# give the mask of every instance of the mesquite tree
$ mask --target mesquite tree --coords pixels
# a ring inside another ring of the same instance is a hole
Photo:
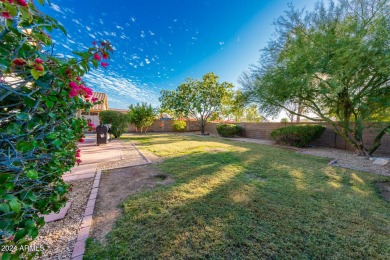
[[[0,242],[1,248],[16,249],[16,251],[2,251],[3,259],[9,259],[13,253],[16,258],[23,254],[36,253],[17,249],[21,246],[27,245],[38,236],[38,230],[45,224],[42,215],[58,210],[66,204],[69,187],[62,179],[62,174],[79,162],[80,152],[77,148],[77,141],[83,142],[84,132],[94,126],[75,116],[79,110],[88,110],[96,100],[92,100],[92,90],[86,86],[81,77],[93,67],[105,67],[109,64],[99,60],[108,58],[112,48],[108,42],[97,43],[85,52],[73,52],[81,58],[64,59],[56,57],[52,40],[48,33],[58,28],[65,32],[64,28],[54,19],[40,12],[32,1],[0,1],[0,12],[3,17],[0,21],[0,151]]]
[[[356,149],[359,154],[369,156],[379,147],[381,139],[390,125],[385,119],[390,113],[390,0],[341,0],[336,4],[331,0],[327,7],[321,2],[317,3],[314,11],[304,13],[291,7],[284,17],[279,18],[276,22],[278,37],[270,42],[269,46],[263,50],[263,54],[257,66],[253,67],[249,73],[243,75],[242,82],[247,92],[251,95],[252,101],[258,102],[263,112],[274,115],[283,109],[293,114],[316,121],[325,121],[332,125],[335,131],[339,134]],[[368,127],[377,130],[374,142],[369,148],[363,137],[363,130]],[[289,108],[289,103],[298,103],[305,108],[304,113]]]
[[[161,92],[160,100],[162,109],[172,110],[179,114],[183,114],[187,117],[196,119],[201,130],[201,133],[204,134],[205,126],[207,120],[213,113],[221,110],[222,104],[222,100],[226,97],[234,86],[230,83],[225,82],[219,83],[218,80],[220,78],[213,73],[208,73],[204,76],[202,81],[189,78],[174,91],[165,90]]]
[[[157,115],[157,110],[153,109],[151,105],[143,102],[142,104],[137,103],[136,105],[132,104],[129,107],[128,118],[130,123],[135,125],[136,129],[136,132],[145,133],[146,133],[148,129],[153,123]]]

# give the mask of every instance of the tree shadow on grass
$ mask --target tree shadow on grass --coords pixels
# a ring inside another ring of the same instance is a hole
[[[200,258],[227,259],[252,258],[365,258],[369,257],[378,258],[389,255],[390,238],[390,206],[378,197],[372,185],[373,181],[384,177],[327,166],[325,160],[274,148],[270,149],[251,144],[235,144],[242,148],[242,152],[197,153],[185,157],[168,159],[158,167],[163,171],[177,179],[174,185],[156,190],[131,196],[124,204],[124,215],[117,222],[116,226],[108,238],[109,243],[105,246],[90,242],[85,259],[109,259]]]

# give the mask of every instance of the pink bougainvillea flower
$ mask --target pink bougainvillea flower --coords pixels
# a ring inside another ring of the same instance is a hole
[[[39,71],[44,71],[44,68],[42,64],[37,64],[33,66],[35,67],[34,68]]]
[[[82,138],[80,138],[79,141],[80,143],[84,143],[84,139]]]
[[[25,60],[20,58],[17,58],[13,60],[13,63],[18,66],[22,66],[26,64],[26,61]]]
[[[104,60],[105,58],[107,61],[108,57],[108,54],[107,53],[103,53],[102,55]]]
[[[83,161],[81,159],[77,159],[77,164],[79,164]]]
[[[77,83],[72,81],[72,82],[69,83],[69,88],[70,86],[72,90],[74,90],[78,91],[79,90],[81,86],[78,86]]]
[[[83,86],[83,89],[86,94],[85,98],[86,97],[87,98],[91,97],[93,93],[92,89],[91,89],[87,87]]]
[[[105,62],[101,62],[101,66],[105,68],[106,68],[109,64]]]
[[[79,158],[80,156],[80,154],[76,154],[76,157]]]
[[[27,6],[27,4],[25,0],[16,0],[19,5],[23,6]]]
[[[79,81],[83,80],[79,77],[76,77],[77,82],[78,81]]]
[[[43,63],[43,60],[39,58],[37,58],[36,57],[35,62],[40,64]]]
[[[101,56],[97,53],[95,54],[94,54],[93,58],[98,61],[102,60],[101,59]]]
[[[78,95],[79,94],[77,90],[73,89],[72,88],[69,94],[69,97],[72,98]]]
[[[92,97],[92,102],[97,102],[98,100],[98,98],[94,97]]]
[[[13,17],[7,12],[5,11],[1,13],[1,16],[6,19],[12,19]]]

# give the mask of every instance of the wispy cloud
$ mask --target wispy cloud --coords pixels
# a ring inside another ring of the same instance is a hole
[[[126,108],[130,103],[139,102],[145,102],[150,103],[154,106],[159,106],[158,98],[159,94],[145,87],[145,83],[136,82],[115,73],[109,73],[109,75],[105,75],[103,71],[98,70],[85,75],[83,79],[87,82],[88,86],[98,92],[102,92],[107,93],[109,98],[112,102],[109,106],[113,108]]]

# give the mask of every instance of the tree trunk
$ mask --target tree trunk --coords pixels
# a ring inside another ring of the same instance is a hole
[[[205,133],[205,123],[203,119],[202,119],[200,127],[201,127],[201,134],[204,135]]]
[[[373,145],[369,148],[368,153],[369,151],[369,156],[373,156],[371,155],[378,149],[381,144],[381,140],[384,135],[386,132],[389,127],[390,129],[390,124],[389,124],[378,133],[374,140],[374,141]]]

